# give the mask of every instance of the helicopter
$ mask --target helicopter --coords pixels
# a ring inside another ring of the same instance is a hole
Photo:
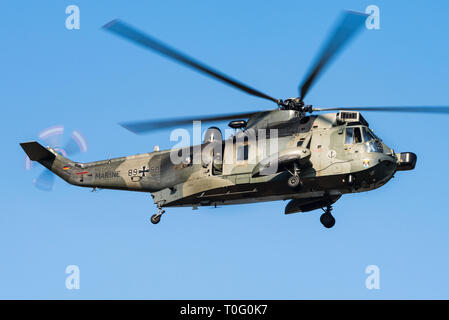
[[[32,161],[36,161],[70,184],[82,187],[136,191],[150,193],[158,211],[150,217],[151,223],[158,224],[167,207],[192,207],[240,204],[282,200],[289,200],[285,208],[285,214],[323,209],[320,220],[324,227],[331,228],[336,224],[332,212],[334,203],[344,194],[369,191],[383,186],[399,171],[414,170],[418,157],[412,152],[397,153],[375,134],[360,111],[449,113],[449,106],[385,106],[317,108],[303,102],[305,97],[322,72],[336,56],[363,28],[368,14],[345,10],[340,21],[320,52],[299,87],[299,96],[286,99],[276,99],[220,72],[119,20],[114,20],[104,25],[103,29],[233,87],[253,96],[271,101],[277,105],[276,109],[252,112],[153,120],[143,120],[120,123],[123,127],[137,134],[184,125],[197,121],[211,123],[230,120],[229,125],[236,133],[224,139],[221,130],[213,126],[207,129],[201,144],[164,150],[156,149],[152,152],[86,163],[74,162],[50,147],[45,147],[35,141],[20,143],[21,147]]]

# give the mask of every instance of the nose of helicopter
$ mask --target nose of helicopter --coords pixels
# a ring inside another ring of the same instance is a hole
[[[389,148],[385,143],[378,141],[378,145],[380,146],[378,157],[378,162],[387,161],[395,164],[395,171],[405,171],[412,170],[416,167],[417,158],[416,154],[412,152],[395,153],[393,149]],[[366,148],[369,149],[369,147]]]
[[[371,155],[371,157],[362,160],[364,170],[360,171],[354,178],[360,182],[359,186],[363,189],[368,190],[372,190],[380,187],[389,181],[393,176],[396,171],[397,163],[395,157],[391,155],[383,154],[378,154],[374,155]]]
[[[375,189],[385,184],[392,178],[396,171],[414,170],[416,164],[417,158],[416,154],[410,152],[396,153],[382,142],[379,142],[379,148],[374,152],[369,152],[369,147],[362,160],[362,164],[365,170],[363,170],[358,178],[361,183],[362,188]]]
[[[388,147],[380,140],[374,140],[366,144],[366,150],[363,150],[361,154],[361,160],[358,166],[360,171],[356,174],[354,174],[353,178],[355,182],[356,188],[366,191],[378,188],[388,182],[393,176],[397,169],[397,158],[393,150]]]

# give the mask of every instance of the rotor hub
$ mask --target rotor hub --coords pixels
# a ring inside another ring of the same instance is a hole
[[[279,109],[284,110],[295,110],[301,112],[302,114],[307,113],[311,113],[313,109],[312,110],[312,105],[307,105],[299,98],[290,98],[283,100],[281,99],[278,101]]]

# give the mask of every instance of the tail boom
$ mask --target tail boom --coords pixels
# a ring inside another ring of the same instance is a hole
[[[154,154],[145,154],[86,163],[82,163],[74,162],[66,158],[51,148],[46,148],[35,141],[20,144],[23,149],[30,159],[38,162],[70,184],[83,187],[150,192],[156,191],[161,189],[158,177],[159,171],[159,163],[153,160]]]

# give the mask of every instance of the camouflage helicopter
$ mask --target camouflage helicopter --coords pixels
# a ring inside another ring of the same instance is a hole
[[[335,219],[331,213],[333,204],[344,194],[373,190],[387,183],[396,172],[414,169],[417,158],[413,152],[397,153],[376,136],[360,111],[449,113],[449,106],[316,108],[304,103],[304,99],[312,85],[334,57],[364,26],[367,15],[347,10],[299,87],[299,97],[282,100],[270,96],[209,67],[118,20],[114,20],[105,25],[104,29],[225,83],[254,96],[272,101],[278,106],[274,110],[207,116],[121,123],[124,127],[138,134],[146,133],[154,130],[189,124],[196,119],[206,123],[231,120],[228,126],[236,130],[236,134],[224,140],[218,127],[208,128],[201,144],[188,147],[162,151],[155,148],[154,152],[86,163],[73,162],[49,147],[45,148],[36,141],[21,143],[22,147],[31,160],[38,162],[70,184],[83,187],[150,192],[159,211],[151,217],[151,223],[158,224],[167,207],[186,207],[211,206],[281,200],[290,200],[285,208],[285,214],[323,209],[320,222],[327,228],[334,227]],[[262,139],[266,143],[265,152],[259,152]],[[338,112],[312,115],[316,111],[334,111]],[[272,141],[277,146],[272,148]]]

